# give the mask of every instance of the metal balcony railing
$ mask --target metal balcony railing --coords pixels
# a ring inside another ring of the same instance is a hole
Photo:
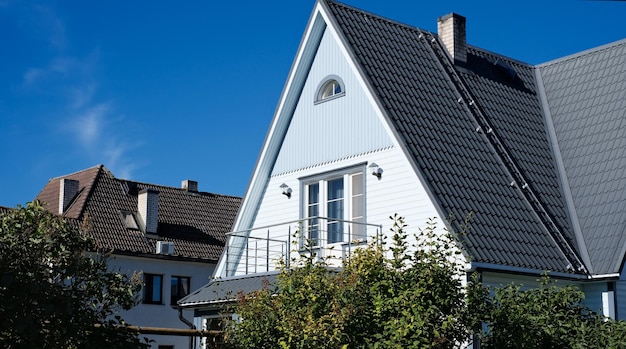
[[[383,226],[374,224],[324,217],[310,217],[304,219],[227,233],[228,239],[225,249],[226,259],[225,263],[226,275],[238,275],[271,271],[276,269],[281,262],[288,268],[293,257],[312,253],[318,258],[324,258],[329,264],[340,266],[342,261],[351,254],[353,249],[367,244],[374,241],[380,241]]]

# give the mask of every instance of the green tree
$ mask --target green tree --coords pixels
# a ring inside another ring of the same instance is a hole
[[[232,311],[240,317],[227,327],[225,339],[234,348],[450,348],[460,347],[470,334],[465,325],[466,309],[460,276],[460,266],[457,262],[453,235],[440,233],[432,221],[415,235],[419,248],[410,248],[403,218],[396,215],[389,243],[379,241],[356,251],[345,261],[343,269],[332,269],[324,260],[319,261],[313,252],[301,260],[293,260],[290,269],[283,265],[275,283],[255,292],[240,296],[237,304]]]
[[[82,227],[77,223],[67,221],[47,211],[36,201],[24,207],[8,210],[0,215],[0,347],[7,348],[137,348],[148,347],[138,339],[137,333],[127,329],[122,319],[115,315],[119,310],[128,310],[136,304],[141,281],[138,275],[130,276],[108,270],[106,256],[97,252],[95,242],[86,234],[87,224]]]
[[[595,312],[583,305],[584,295],[574,284],[561,286],[544,274],[538,287],[525,289],[516,283],[494,288],[484,287],[474,279],[470,284],[468,290],[468,301],[473,314],[475,314],[474,322],[478,331],[477,337],[481,339],[481,348],[591,348],[626,348],[626,323],[622,321],[617,322]]]

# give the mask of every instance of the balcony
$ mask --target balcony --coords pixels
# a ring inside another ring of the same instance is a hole
[[[354,249],[365,246],[374,241],[379,242],[382,234],[382,226],[378,225],[354,221],[349,221],[325,217],[311,217],[305,219],[233,232],[227,234],[228,238],[225,250],[225,263],[226,275],[242,275],[276,270],[281,263],[288,268],[291,262],[301,256],[313,254],[317,259],[325,259],[328,265],[341,266],[343,260],[351,254]]]

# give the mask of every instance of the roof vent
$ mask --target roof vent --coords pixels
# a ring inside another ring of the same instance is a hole
[[[157,254],[172,255],[174,254],[174,242],[158,241],[157,240],[156,251]]]
[[[158,219],[159,193],[157,190],[151,188],[147,188],[140,191],[138,195],[138,210],[139,216],[142,221],[143,225],[145,229],[145,233],[155,234],[157,233]]]
[[[438,27],[438,34],[451,57],[455,62],[466,63],[467,61],[466,27],[466,18],[455,13],[450,13],[437,19]]]
[[[63,214],[78,192],[79,190],[79,181],[66,178],[62,178],[60,181],[59,196],[58,213]]]
[[[189,180],[183,180],[182,183],[181,187],[185,190],[191,192],[198,192],[198,183],[197,181]]]

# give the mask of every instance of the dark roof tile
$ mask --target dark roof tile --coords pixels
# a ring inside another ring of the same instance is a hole
[[[443,211],[461,217],[473,210],[475,218],[465,244],[475,261],[531,268],[566,271],[569,261],[535,213],[530,208],[519,188],[509,186],[511,176],[498,153],[494,151],[483,132],[476,132],[477,122],[462,103],[457,102],[459,94],[447,73],[443,70],[429,40],[419,39],[420,30],[369,14],[365,21],[361,11],[345,5],[329,1],[328,6],[351,46],[358,63],[362,66],[404,143],[422,172]],[[471,48],[468,54],[471,68],[458,73],[475,95],[475,101],[484,111],[509,149],[518,158],[519,166],[542,196],[550,196],[560,192],[540,104],[536,93],[532,67],[517,62],[507,61],[516,71],[516,78],[512,80],[497,71],[493,63],[494,55]],[[559,219],[559,225],[565,234],[571,235],[562,197],[550,198],[548,211]],[[437,35],[425,32],[429,37]]]

